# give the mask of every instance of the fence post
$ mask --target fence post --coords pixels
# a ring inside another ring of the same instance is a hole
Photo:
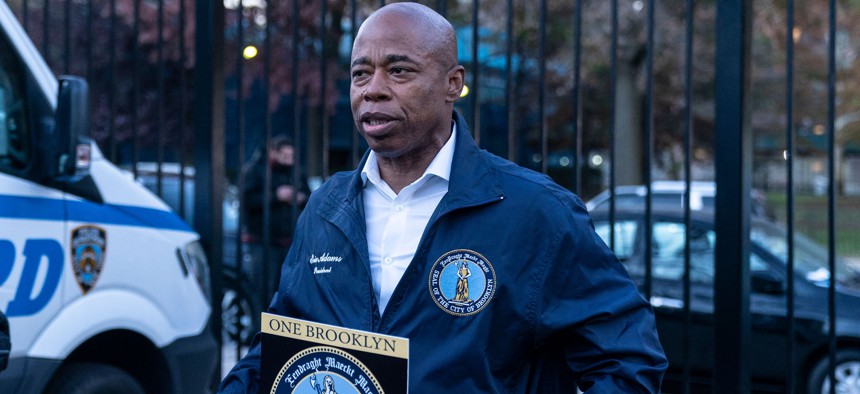
[[[195,169],[194,228],[200,235],[209,260],[212,291],[210,327],[219,346],[217,357],[217,373],[213,378],[213,389],[217,387],[220,378],[221,362],[221,346],[222,251],[223,236],[222,231],[222,209],[224,173],[224,72],[223,68],[224,50],[224,4],[220,1],[196,3],[194,94],[194,161]]]
[[[716,238],[714,299],[715,393],[750,393],[749,363],[750,321],[749,226],[752,149],[751,144],[751,131],[748,126],[746,106],[750,64],[749,58],[751,2],[743,0],[724,0],[717,3],[717,13],[715,97],[715,164],[717,189],[715,222]]]

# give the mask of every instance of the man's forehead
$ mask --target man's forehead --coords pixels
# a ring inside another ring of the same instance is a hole
[[[423,42],[428,42],[439,35],[439,28],[424,16],[420,14],[398,11],[390,11],[373,15],[361,25],[357,33],[355,45],[364,45],[385,42],[389,44],[412,41]]]
[[[372,31],[384,32],[398,29],[425,32],[436,30],[438,27],[434,25],[432,20],[424,13],[401,9],[399,6],[417,5],[410,3],[405,3],[401,4],[397,3],[379,10],[368,18],[359,28],[358,35],[360,36],[364,33],[368,33]]]
[[[389,28],[369,29],[359,32],[353,45],[353,51],[403,48],[404,49],[417,49],[416,46],[425,46],[428,41],[427,36],[420,33],[419,29],[401,28],[394,26],[390,26]]]
[[[388,64],[401,62],[412,63],[419,63],[419,59],[413,55],[405,54],[399,54],[393,53],[377,57],[358,54],[354,53],[351,65],[353,66],[362,65],[368,65],[376,63]]]
[[[416,63],[421,62],[429,56],[432,56],[432,50],[428,47],[427,42],[416,37],[410,37],[411,32],[403,32],[403,34],[398,34],[393,31],[387,31],[380,35],[371,34],[360,36],[357,38],[353,46],[352,55],[352,63],[380,63],[411,62]]]
[[[381,10],[379,14],[374,14],[360,27],[352,49],[352,64],[373,62],[386,63],[408,60],[417,63],[428,61],[456,64],[456,39],[449,23],[439,16],[441,21],[433,19],[423,12],[415,12],[414,8],[422,9],[417,3],[394,3]]]

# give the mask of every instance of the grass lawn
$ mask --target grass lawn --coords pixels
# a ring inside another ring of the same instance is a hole
[[[860,196],[841,196],[836,198],[835,213],[835,231],[836,251],[838,256],[853,259],[860,259]],[[806,235],[819,242],[826,247],[828,240],[828,201],[826,196],[816,196],[795,194],[794,207],[795,230]],[[787,217],[786,196],[784,192],[767,194],[768,203],[780,222],[785,222]]]

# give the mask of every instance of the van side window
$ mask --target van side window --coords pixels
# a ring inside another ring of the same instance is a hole
[[[29,162],[30,148],[30,140],[27,130],[24,90],[25,74],[21,64],[8,40],[4,35],[0,34],[0,171],[19,171],[25,168]]]

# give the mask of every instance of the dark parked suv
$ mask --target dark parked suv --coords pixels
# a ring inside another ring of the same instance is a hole
[[[784,382],[787,365],[786,259],[787,253],[786,228],[763,218],[752,218],[751,223],[751,323],[752,327],[750,371],[755,392],[785,392]],[[809,393],[829,393],[829,383],[826,379],[828,360],[827,294],[830,278],[826,250],[806,237],[795,234],[795,284],[797,381]],[[656,313],[659,335],[671,364],[663,385],[668,392],[678,392],[684,352],[683,276],[684,272],[685,227],[682,213],[676,208],[669,211],[655,208],[652,217],[652,304]],[[696,393],[710,385],[713,367],[714,251],[716,237],[713,228],[713,211],[701,210],[693,213],[690,232],[691,268],[691,346],[689,363]],[[856,268],[839,261],[837,267],[837,335],[839,339],[835,379],[838,393],[860,392],[860,274]],[[644,280],[644,216],[642,208],[617,210],[615,218],[615,252],[640,287]],[[592,211],[596,232],[609,244],[609,221],[606,209]]]

